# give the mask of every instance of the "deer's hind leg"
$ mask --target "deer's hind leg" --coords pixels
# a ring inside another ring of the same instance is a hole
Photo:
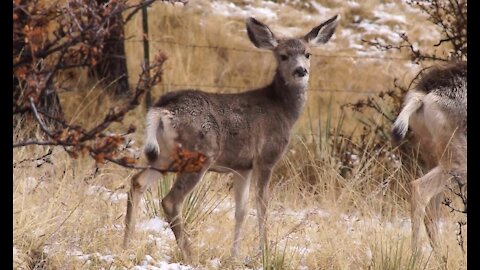
[[[125,231],[123,246],[127,248],[132,236],[134,232],[136,221],[137,211],[139,207],[140,200],[143,194],[152,183],[156,180],[161,177],[161,174],[157,171],[149,169],[146,169],[134,175],[131,179],[131,186],[130,190],[128,194],[127,209],[125,221],[126,226]]]
[[[167,219],[174,234],[178,245],[182,253],[183,258],[186,260],[191,260],[191,242],[187,235],[185,235],[182,217],[182,212],[181,212],[183,203],[186,197],[193,189],[202,178],[209,166],[205,166],[200,172],[190,173],[178,173],[177,177],[171,189],[162,201],[162,206],[166,215]]]
[[[438,235],[439,229],[438,225],[439,209],[441,202],[442,194],[436,194],[430,201],[426,208],[426,214],[424,218],[424,222],[427,234],[429,238],[431,245],[433,249],[438,250],[439,246],[438,239]]]
[[[432,199],[446,189],[448,182],[448,176],[443,172],[443,168],[441,166],[437,166],[425,175],[422,177],[412,182],[411,212],[412,230],[412,249],[414,252],[418,251],[419,245],[418,239],[421,222],[424,218],[426,218],[426,222],[425,225],[430,227],[427,230],[429,234],[435,234],[434,239],[436,239],[437,230],[434,226],[434,222],[429,220],[431,217],[425,217],[426,207],[427,207]],[[433,214],[430,210],[428,214]]]

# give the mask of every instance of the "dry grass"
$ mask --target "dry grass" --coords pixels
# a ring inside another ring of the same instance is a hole
[[[256,216],[252,199],[247,220],[241,253],[245,259],[242,263],[230,261],[229,254],[234,224],[230,177],[210,173],[199,188],[203,195],[200,200],[207,203],[194,209],[189,230],[193,239],[197,259],[194,264],[202,269],[240,269],[249,268],[284,269],[410,269],[437,269],[442,265],[425,251],[424,257],[410,258],[408,183],[416,174],[400,168],[389,167],[373,153],[365,153],[347,177],[341,175],[341,167],[333,152],[332,140],[322,140],[328,130],[336,126],[341,118],[340,105],[366,96],[359,94],[318,91],[314,89],[345,89],[355,91],[379,91],[391,88],[394,76],[405,84],[416,72],[406,62],[313,56],[309,98],[305,112],[295,128],[290,149],[275,170],[270,189],[271,196],[268,216],[269,252],[263,256],[258,252]],[[25,269],[112,269],[131,268],[142,263],[149,254],[155,262],[168,258],[172,262],[179,262],[179,253],[170,231],[138,231],[129,250],[122,250],[123,224],[130,176],[135,172],[110,164],[102,165],[97,169],[90,159],[71,160],[60,148],[53,151],[50,162],[37,167],[35,162],[24,162],[14,167],[14,267]],[[268,83],[274,71],[273,57],[267,53],[255,53],[245,34],[243,20],[218,16],[208,11],[156,3],[149,11],[149,23],[152,40],[235,48],[250,48],[252,52],[184,47],[180,45],[152,42],[150,51],[163,50],[168,55],[163,84],[153,89],[153,96],[158,97],[165,92],[183,88],[177,85],[203,85],[206,91],[224,92],[241,91]],[[91,125],[101,120],[109,107],[115,103],[99,85],[79,76],[71,85],[76,91],[61,93],[61,99],[67,118],[76,123]],[[442,221],[442,236],[448,252],[447,269],[466,269],[466,255],[461,252],[455,237],[455,222],[459,217],[444,213]],[[126,43],[127,57],[131,84],[137,80],[143,55],[140,32],[140,19],[137,15],[126,29],[126,36],[131,39]],[[373,19],[368,7],[384,2],[371,0],[363,7],[351,7],[332,0],[325,5],[338,10],[344,19],[340,27],[351,29],[352,33],[359,31],[352,22],[359,16]],[[306,31],[316,24],[297,20],[302,13],[311,14],[312,7],[286,5],[279,15],[282,26],[296,26]],[[130,137],[135,141],[134,146],[140,149],[143,141],[144,108],[138,108],[125,118],[123,125],[135,124],[140,129]],[[403,10],[410,25],[408,29],[411,39],[419,40],[419,46],[429,46],[428,41],[420,42],[426,22],[423,18]],[[315,53],[324,55],[355,54],[345,37],[335,36],[327,50],[315,49]],[[152,187],[139,223],[161,213],[158,202],[158,193],[162,193],[161,185]],[[14,163],[43,155],[47,150],[41,147],[14,149]],[[348,133],[357,127],[357,119],[347,113],[341,128]],[[15,129],[15,136],[22,136],[26,131],[21,123]],[[384,179],[390,180],[387,189],[381,189]],[[206,6],[207,1],[198,1],[195,5]],[[219,258],[222,266],[217,266],[212,260]],[[387,55],[401,57],[400,52]],[[272,25],[273,30],[280,29],[279,25]]]

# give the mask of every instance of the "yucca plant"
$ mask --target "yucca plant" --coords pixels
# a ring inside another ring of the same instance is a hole
[[[218,180],[222,180],[220,176],[209,177],[207,176],[199,182],[195,188],[187,197],[183,205],[182,214],[186,228],[197,228],[200,221],[204,220],[208,216],[224,201],[228,194],[221,185],[214,185],[214,181]],[[156,192],[150,189],[145,192],[145,200],[148,214],[152,217],[157,216],[165,217],[161,204],[161,200],[167,195],[175,180],[175,175],[171,174],[161,179],[158,183]]]
[[[409,270],[426,269],[432,253],[431,251],[426,258],[422,252],[412,253],[410,249],[404,247],[405,237],[398,240],[388,239],[380,239],[380,241],[375,243],[372,249],[372,260],[369,269],[373,270],[377,269],[382,270],[396,270],[400,269],[405,270]]]
[[[261,254],[262,266],[262,270],[274,270],[293,269],[297,269],[300,267],[299,260],[295,260],[295,258],[300,257],[299,250],[298,246],[291,246],[287,237],[284,244],[280,244],[279,240],[272,242],[268,243],[264,243],[264,248]]]

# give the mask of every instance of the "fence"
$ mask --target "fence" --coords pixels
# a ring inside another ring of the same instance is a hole
[[[170,40],[148,39],[136,40],[138,39],[126,39],[126,42],[139,42],[147,43],[147,45],[143,47],[148,47],[148,43],[150,42],[154,43],[167,44],[184,47],[195,49],[212,50],[221,50],[232,51],[249,54],[264,54],[270,52],[245,48],[240,48],[208,45],[202,44],[189,44]],[[324,58],[328,58],[345,59],[387,61],[411,62],[411,58],[401,57],[378,56],[356,55],[334,54],[326,54],[312,53],[312,55]],[[163,86],[171,86],[189,88],[204,88],[227,89],[252,89],[259,86],[247,86],[225,85],[192,84],[167,83]],[[309,88],[308,92],[319,92],[342,93],[368,95],[377,94],[386,89],[366,90],[338,89],[326,88]]]
[[[241,48],[207,45],[189,44],[168,40],[154,40],[150,39],[148,42],[173,45],[178,46],[196,49],[215,50],[224,50],[250,54],[267,54],[270,52],[245,48]],[[313,53],[311,55],[325,58],[348,59],[372,60],[387,61],[412,62],[410,58],[379,56],[346,55],[338,54],[325,54]],[[367,95],[376,94],[386,89],[370,90],[335,89],[329,88],[309,88],[308,92],[326,92],[345,93],[362,94]],[[252,89],[257,86],[252,86],[220,85],[194,84],[187,84],[169,83],[167,86],[203,88],[216,88],[239,89]],[[144,42],[144,40],[127,39],[126,42]]]

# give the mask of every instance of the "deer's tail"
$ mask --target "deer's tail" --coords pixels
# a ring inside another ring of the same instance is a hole
[[[411,115],[415,113],[419,109],[424,105],[422,100],[426,93],[417,91],[410,91],[407,95],[404,104],[404,106],[393,125],[392,131],[393,139],[395,143],[399,143],[405,136],[408,130],[409,122]]]
[[[160,126],[162,122],[162,117],[159,109],[155,108],[151,108],[148,112],[146,118],[146,137],[144,149],[144,152],[148,160],[148,161],[152,162],[156,160],[160,152],[159,145],[157,139],[157,133]]]

